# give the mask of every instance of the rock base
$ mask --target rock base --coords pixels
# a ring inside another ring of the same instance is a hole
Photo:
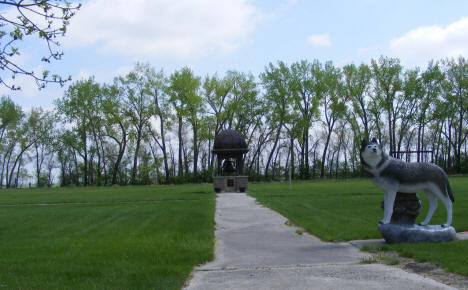
[[[379,224],[378,229],[384,239],[388,243],[402,243],[407,242],[411,243],[426,242],[447,242],[451,241],[455,239],[456,233],[454,227],[443,227],[440,225],[431,225],[423,226],[412,224],[396,224],[391,223],[387,224]]]
[[[414,224],[416,219],[419,214],[419,210],[421,207],[421,203],[417,194],[415,193],[405,193],[397,192],[396,197],[394,201],[393,212],[390,223],[397,224]],[[384,201],[382,201],[381,205],[382,211],[384,208]]]

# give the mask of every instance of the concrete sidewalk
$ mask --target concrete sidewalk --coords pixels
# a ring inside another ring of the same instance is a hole
[[[196,268],[186,289],[351,289],[455,289],[438,282],[397,268],[379,264],[360,264],[361,260],[368,256],[349,243],[326,243],[306,233],[299,235],[295,232],[298,228],[285,225],[287,219],[274,211],[260,205],[252,198],[243,193],[218,193],[216,209],[216,232],[217,246],[214,261]]]

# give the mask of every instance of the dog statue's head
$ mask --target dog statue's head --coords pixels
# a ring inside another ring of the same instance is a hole
[[[382,149],[380,145],[377,141],[375,137],[371,141],[363,140],[362,141],[360,150],[360,154],[361,160],[364,164],[369,165],[373,165],[379,162],[383,155]]]

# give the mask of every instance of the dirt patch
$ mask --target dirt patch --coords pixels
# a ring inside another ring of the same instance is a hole
[[[398,263],[394,264],[392,263],[391,265],[402,269],[408,272],[414,273],[422,276],[428,278],[432,279],[455,288],[462,289],[468,289],[468,276],[452,273],[448,272],[437,265],[426,262],[422,263],[419,263],[414,260],[409,258],[401,257],[396,252],[392,251],[380,251],[372,253],[372,254],[377,262],[389,265],[386,261],[390,258],[398,259]],[[384,259],[381,257],[388,257]]]

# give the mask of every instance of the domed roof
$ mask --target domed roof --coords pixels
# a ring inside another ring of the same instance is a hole
[[[245,153],[249,151],[245,140],[240,133],[231,129],[227,129],[220,132],[216,138],[214,142],[213,153],[227,155],[225,154],[234,155],[241,154]]]

